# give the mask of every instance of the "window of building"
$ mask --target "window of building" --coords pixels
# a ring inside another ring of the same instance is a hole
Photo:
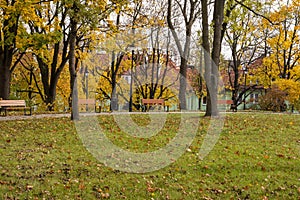
[[[259,95],[257,94],[250,94],[250,102],[254,103],[254,104],[258,103],[258,101]]]
[[[260,94],[256,94],[253,96],[255,96],[254,100],[255,98],[255,103],[258,103],[259,95]]]
[[[205,105],[207,104],[207,97],[206,96],[202,98],[202,104]]]

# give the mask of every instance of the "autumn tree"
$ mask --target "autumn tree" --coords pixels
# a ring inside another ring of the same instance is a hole
[[[101,1],[96,1],[91,4],[87,1],[41,1],[35,9],[39,20],[38,22],[29,20],[28,24],[29,28],[28,32],[25,36],[34,38],[26,42],[31,43],[31,51],[33,52],[41,73],[43,88],[42,98],[47,106],[47,110],[53,110],[56,98],[57,86],[61,73],[68,62],[70,58],[69,50],[70,50],[71,29],[72,27],[70,23],[71,19],[75,17],[78,22],[76,30],[75,44],[76,58],[76,65],[77,67],[82,54],[78,53],[90,47],[88,41],[94,40],[91,37],[91,32],[96,30],[100,20],[107,16],[107,12],[111,10],[111,9],[107,7],[107,4]],[[73,3],[77,4],[79,8],[77,14],[74,10]]]
[[[251,84],[244,83],[244,79],[246,79],[247,73],[251,76],[247,79],[252,82],[251,77],[254,73],[250,66],[257,67],[254,63],[262,59],[265,53],[264,40],[265,37],[262,37],[262,30],[257,28],[258,25],[257,20],[258,22],[261,18],[252,13],[248,8],[249,7],[256,10],[260,10],[261,6],[259,3],[250,1],[244,1],[243,5],[239,4],[232,0],[232,4],[227,4],[226,13],[224,24],[226,24],[226,28],[224,31],[224,38],[227,45],[230,49],[231,53],[231,60],[222,70],[224,75],[228,77],[229,81],[228,89],[232,90],[232,95],[233,105],[235,108],[244,101],[247,96],[251,94],[251,91],[255,90],[259,83],[258,79]],[[230,10],[230,15],[228,15],[228,10]]]
[[[119,87],[117,80],[117,76],[119,76],[124,73],[124,69],[129,70],[128,65],[125,61],[131,60],[134,62],[132,58],[137,53],[137,49],[143,49],[146,44],[144,29],[140,29],[141,27],[146,28],[151,26],[155,24],[154,15],[148,10],[153,10],[149,5],[140,0],[135,0],[129,3],[124,2],[117,4],[117,8],[114,13],[115,15],[114,20],[107,20],[107,26],[108,30],[104,33],[107,38],[108,39],[100,44],[102,52],[104,50],[108,56],[110,53],[111,61],[110,66],[99,66],[102,68],[102,72],[100,72],[102,78],[106,79],[105,83],[108,81],[111,85],[110,87],[105,84],[100,87],[100,91],[104,96],[109,99],[111,104],[110,109],[112,110],[116,110],[118,101],[117,96],[117,87]],[[132,108],[132,96],[126,99],[124,95],[123,96],[130,104],[129,109],[131,112]],[[112,91],[106,91],[109,87]],[[132,67],[135,63],[131,63]],[[144,44],[141,43],[144,41]]]
[[[109,3],[109,4],[103,1],[95,1],[91,4],[86,1],[73,0],[72,5],[71,11],[67,14],[70,18],[70,39],[69,48],[70,52],[69,60],[70,58],[69,67],[71,80],[70,81],[71,92],[70,97],[72,107],[71,112],[71,119],[75,120],[79,119],[78,100],[78,96],[77,73],[79,69],[79,65],[82,60],[84,56],[84,52],[93,51],[93,45],[97,46],[99,43],[99,41],[94,41],[101,29],[101,24],[109,15],[113,11],[119,7],[119,5],[123,1],[113,1]],[[85,89],[88,90],[88,88]]]
[[[148,52],[149,51],[143,50],[139,55],[138,53],[136,61],[137,66],[133,74],[135,89],[134,91],[136,95],[136,103],[135,108],[139,109],[141,103],[141,99],[165,99],[165,104],[169,106],[174,105],[178,105],[178,91],[179,86],[178,82],[179,76],[175,63],[172,61],[168,45],[168,42],[166,48],[159,49],[154,48]],[[161,47],[158,43],[156,47]]]
[[[96,66],[96,73],[99,77],[97,89],[96,90],[97,94],[96,98],[101,102],[102,108],[109,100],[109,111],[117,110],[117,106],[120,101],[130,102],[126,93],[129,93],[129,89],[128,84],[125,80],[121,79],[122,74],[126,73],[130,70],[131,62],[128,58],[129,58],[131,54],[122,52],[123,56],[121,56],[124,59],[120,59],[120,54],[112,57],[108,56],[116,54],[102,54],[95,55],[98,57],[104,59],[108,62],[98,62],[98,66]],[[112,97],[116,98],[112,103]],[[112,73],[112,67],[114,71]]]
[[[111,62],[109,74],[110,75],[109,79],[107,76],[107,80],[109,80],[111,85],[110,100],[110,110],[117,110],[117,104],[118,104],[116,88],[117,84],[117,75],[124,70],[120,70],[121,62],[122,62],[125,55],[125,53],[124,49],[118,52],[115,50],[119,48],[118,47],[116,48],[111,51]],[[120,34],[120,31],[125,31],[120,28],[121,24],[120,19],[123,14],[127,14],[128,10],[126,10],[128,7],[127,3],[124,2],[124,4],[118,4],[118,8],[116,11],[117,16],[116,19],[115,27],[114,28],[112,24],[109,24],[110,27],[113,35],[116,34]],[[135,25],[135,21],[139,15],[139,11],[142,5],[142,1],[134,1],[133,4],[133,8],[129,9],[129,13],[133,12],[132,13],[132,22],[131,26],[133,27]],[[127,45],[125,45],[125,49],[127,49]]]
[[[19,98],[28,100],[28,105],[33,106],[37,106],[36,108],[41,111],[46,111],[46,104],[44,103],[43,86],[42,82],[39,68],[35,58],[31,53],[27,52],[20,61],[18,65],[12,74],[11,83],[11,98]],[[65,67],[60,76],[57,86],[56,110],[65,110],[68,106],[68,99],[70,92],[69,86],[69,82],[65,81],[70,79]]]
[[[222,35],[222,28],[224,16],[224,8],[225,0],[215,1],[213,5],[214,5],[213,20],[213,35],[212,50],[210,50],[209,34],[208,9],[208,0],[201,0],[202,10],[202,27],[203,33],[202,35],[203,47],[206,52],[204,53],[205,73],[205,77],[207,92],[207,104],[205,116],[218,116],[219,114],[217,106],[217,100],[219,72],[219,65],[221,49]],[[210,56],[210,51],[211,53],[211,59]]]
[[[280,77],[282,78],[291,79],[293,75],[293,70],[299,66],[300,53],[299,44],[299,40],[300,12],[299,8],[300,2],[295,0],[283,6],[279,10],[271,14],[271,18],[274,22],[275,25],[271,27],[276,30],[276,35],[268,40],[268,42],[271,48],[271,55],[274,55],[275,61],[277,65]]]
[[[14,70],[24,54],[25,50],[27,49],[28,45],[27,43],[20,43],[19,39],[22,38],[22,34],[24,30],[24,24],[30,19],[36,19],[34,8],[36,5],[35,1],[30,0],[25,2],[21,1],[14,0],[10,1],[0,1],[0,64],[0,98],[8,99],[10,94],[10,88],[11,74]]]
[[[34,20],[29,20],[28,24],[30,28],[26,33],[24,38],[27,38],[27,43],[31,44],[31,50],[38,64],[40,71],[43,88],[43,92],[39,94],[47,106],[47,110],[54,110],[54,105],[56,94],[56,86],[61,73],[64,67],[68,60],[67,56],[67,47],[62,48],[61,45],[66,45],[67,41],[61,42],[61,38],[65,38],[62,31],[64,31],[64,23],[59,20],[61,13],[62,20],[66,15],[65,11],[59,12],[62,7],[61,3],[53,1],[49,1],[45,2],[40,2],[38,7],[35,8],[34,12],[37,13],[37,18],[40,20],[32,21]],[[29,41],[28,38],[33,38]],[[53,12],[47,12],[49,11],[55,11]]]
[[[75,53],[76,49],[76,45],[77,27],[79,23],[78,20],[79,7],[78,2],[74,1],[71,10],[72,8],[72,12],[70,15],[70,20],[69,47],[69,61],[70,81],[70,86],[71,92],[70,96],[71,106],[71,120],[79,120],[78,95],[78,91],[77,78],[76,79],[78,64],[76,64],[76,57]]]
[[[200,0],[188,0],[178,1],[168,0],[167,11],[167,24],[170,29],[176,44],[180,57],[180,87],[179,92],[180,110],[186,110],[186,104],[187,70],[188,62],[190,55],[191,42],[192,38],[193,30],[193,26],[196,20],[200,15]],[[184,26],[182,30],[178,23],[182,23]]]
[[[300,53],[299,46],[300,40],[299,36],[300,32],[300,17],[299,19],[300,13],[299,8],[300,2],[296,0],[292,1],[284,2],[278,1],[279,5],[278,8],[271,12],[269,18],[273,23],[271,26],[266,20],[262,20],[262,26],[268,28],[272,33],[272,37],[267,38],[266,42],[269,48],[266,57],[263,61],[263,67],[256,71],[265,87],[270,88],[274,85],[277,85],[281,90],[286,91],[288,95],[286,98],[292,106],[298,105],[300,96],[299,89],[300,59]]]

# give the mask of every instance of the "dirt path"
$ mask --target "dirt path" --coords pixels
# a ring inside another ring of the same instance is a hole
[[[51,113],[53,114],[34,114],[30,116],[20,115],[14,115],[4,116],[0,116],[0,121],[22,120],[32,119],[49,118],[71,117],[72,116],[68,113],[59,114],[55,114]],[[150,114],[147,112],[130,112],[132,113],[126,112],[115,112],[111,113],[80,113],[81,116],[85,116],[104,115],[110,115],[129,114]],[[265,114],[275,114],[279,115],[288,114],[292,114],[290,113],[279,113],[269,112],[265,112]],[[151,114],[155,114],[164,113],[166,114],[166,112],[151,112]],[[249,112],[237,112],[240,114],[249,114]],[[225,113],[228,114],[235,114],[237,113],[227,112]],[[205,113],[203,112],[190,112],[191,113]],[[292,113],[295,115],[300,115],[299,113]],[[171,113],[182,113],[180,112],[168,112]],[[186,112],[186,113],[190,113],[188,112]]]
[[[53,118],[66,117],[70,117],[70,114],[35,114],[30,116],[20,115],[3,116],[0,116],[0,121],[4,121],[19,120],[35,119],[44,118]]]

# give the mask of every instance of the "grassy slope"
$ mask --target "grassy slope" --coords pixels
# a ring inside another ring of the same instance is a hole
[[[202,162],[198,158],[197,153],[204,137],[208,120],[201,118],[201,126],[191,148],[192,152],[187,152],[173,164],[165,168],[155,172],[143,174],[132,174],[119,172],[106,167],[91,156],[82,144],[71,121],[66,118],[0,122],[0,199],[99,199],[103,198],[120,199],[228,199],[248,198],[253,199],[300,199],[300,115],[237,114],[231,114],[226,117],[226,121],[220,139],[211,153]],[[156,149],[165,145],[170,138],[174,136],[178,127],[179,116],[173,114],[168,118],[166,128],[158,136],[145,140],[132,138],[121,132],[112,122],[112,118],[108,116],[101,116],[100,119],[110,138],[119,146],[135,151],[142,151]],[[142,124],[147,124],[147,115],[134,117]]]

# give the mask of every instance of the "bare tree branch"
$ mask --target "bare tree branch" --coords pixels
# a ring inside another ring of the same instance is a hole
[[[236,0],[235,1],[235,2],[244,7],[256,15],[261,17],[265,19],[270,23],[273,25],[275,25],[274,22],[273,22],[267,17],[259,13],[252,9],[248,6],[243,3],[243,2]]]

